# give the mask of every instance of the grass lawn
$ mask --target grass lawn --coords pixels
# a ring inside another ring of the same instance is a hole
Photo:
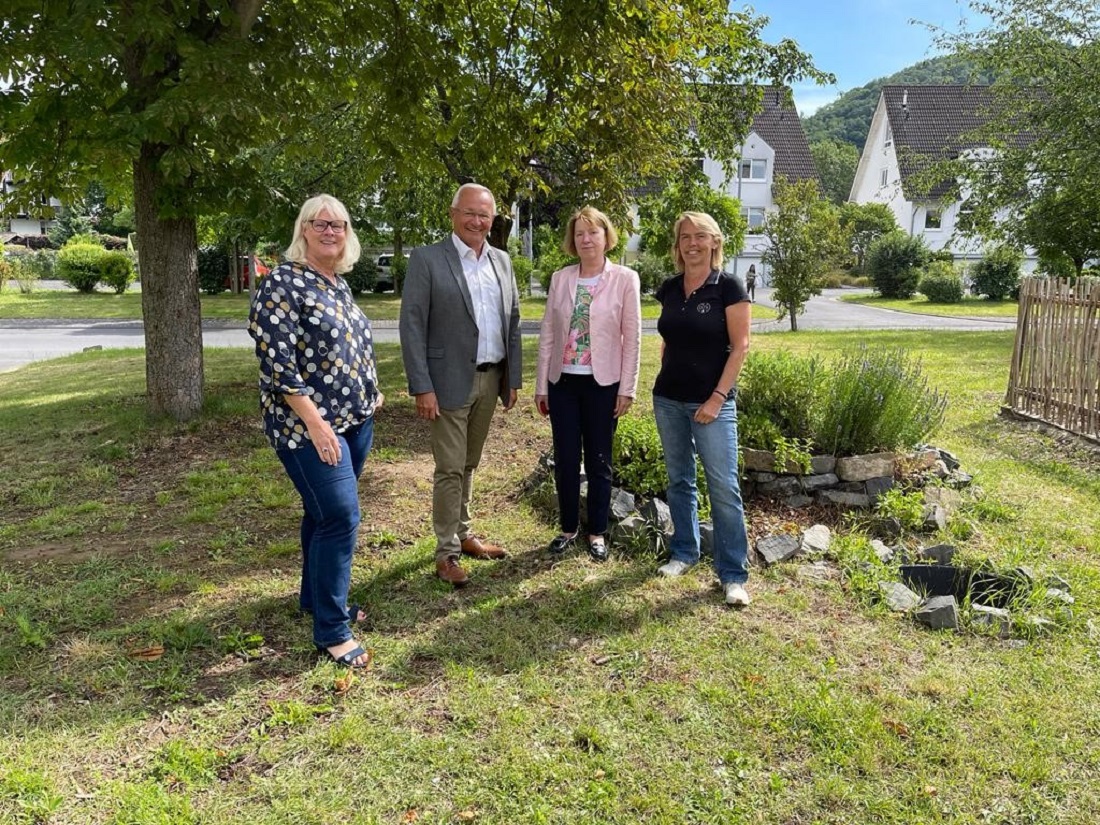
[[[0,293],[0,319],[126,319],[135,320],[141,318],[141,295],[132,291],[121,295],[101,292],[88,295],[73,291],[41,290],[26,295],[19,293],[15,287],[9,286]],[[201,295],[202,314],[205,319],[237,319],[243,322],[247,319],[249,302],[247,295],[235,295],[227,292],[216,295]],[[400,312],[400,297],[392,293],[378,295],[365,293],[356,300],[372,320],[397,320]],[[545,299],[532,297],[521,300],[521,315],[523,319],[540,320],[545,307]],[[643,318],[657,319],[661,307],[651,296],[644,296],[642,303]],[[776,318],[776,312],[768,307],[753,305],[754,320],[769,320]]]
[[[207,415],[186,427],[149,423],[143,412],[144,363],[141,351],[92,352],[0,373],[0,448],[8,457],[0,493],[0,822],[204,825],[298,823],[1095,823],[1100,817],[1100,683],[1095,616],[1100,598],[1100,459],[1066,441],[998,418],[1012,343],[1011,333],[875,332],[873,341],[921,354],[931,381],[952,396],[947,424],[934,442],[956,452],[983,492],[968,497],[951,530],[961,556],[1068,578],[1078,603],[1053,634],[1003,640],[973,633],[925,631],[864,597],[858,564],[823,580],[803,575],[798,561],[753,572],[750,609],[727,611],[704,566],[677,580],[654,579],[655,557],[618,555],[602,566],[577,556],[553,563],[539,550],[557,529],[518,492],[551,438],[525,390],[519,407],[495,419],[475,497],[477,528],[513,551],[504,563],[471,563],[472,584],[454,592],[433,576],[429,434],[405,396],[397,346],[378,346],[382,386],[389,392],[361,485],[363,521],[351,595],[370,612],[360,639],[376,652],[372,670],[351,677],[312,655],[308,622],[297,615],[297,500],[258,426],[254,358],[246,349],[207,351]],[[869,339],[862,332],[759,335],[753,347],[829,355]],[[750,531],[795,517],[750,502]],[[658,341],[644,339],[642,386],[651,387]],[[651,414],[644,394],[631,415]],[[529,380],[536,341],[526,341]]]
[[[920,314],[941,316],[1015,318],[1018,312],[1018,302],[1010,300],[993,301],[982,298],[966,296],[961,303],[932,303],[924,296],[918,294],[907,300],[885,298],[875,295],[861,294],[844,296],[840,300],[887,309]]]

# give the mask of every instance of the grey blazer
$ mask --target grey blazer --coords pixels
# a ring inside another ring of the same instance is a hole
[[[449,236],[441,242],[413,250],[409,259],[402,296],[399,330],[402,354],[410,395],[434,391],[441,409],[457,409],[465,404],[473,387],[479,336],[471,296],[453,239]],[[500,311],[505,338],[506,364],[499,397],[506,403],[511,389],[518,389],[522,383],[522,350],[517,288],[509,255],[491,246],[487,254],[501,288],[502,301]]]

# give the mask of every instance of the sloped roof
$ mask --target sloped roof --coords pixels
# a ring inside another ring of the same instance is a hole
[[[775,152],[774,175],[784,175],[791,182],[809,179],[821,183],[799,115],[793,104],[787,106],[784,100],[787,96],[781,87],[764,86],[763,110],[754,117],[751,130],[757,133]]]
[[[936,161],[956,157],[961,151],[990,145],[989,139],[979,140],[975,135],[1002,106],[988,85],[891,85],[883,87],[881,92],[898,159],[903,190],[909,198],[919,195],[912,177]],[[1030,135],[1021,131],[1003,138],[1009,146],[1023,146],[1031,141]],[[929,195],[934,197],[944,194],[950,185],[948,180],[933,187]]]

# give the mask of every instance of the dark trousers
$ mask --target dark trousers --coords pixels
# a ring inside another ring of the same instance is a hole
[[[619,384],[600,386],[592,376],[563,373],[558,381],[548,386],[549,414],[553,437],[556,481],[562,532],[569,533],[577,532],[579,525],[580,474],[582,451],[588,484],[588,531],[591,536],[607,532],[612,479],[611,458],[613,437],[617,422],[614,413]]]

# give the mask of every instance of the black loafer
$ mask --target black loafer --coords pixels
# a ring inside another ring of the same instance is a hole
[[[560,555],[575,547],[577,537],[575,533],[573,536],[562,534],[552,540],[548,546],[548,550],[551,554]]]
[[[601,537],[589,541],[588,554],[595,562],[605,562],[608,558],[608,552],[605,540]]]

